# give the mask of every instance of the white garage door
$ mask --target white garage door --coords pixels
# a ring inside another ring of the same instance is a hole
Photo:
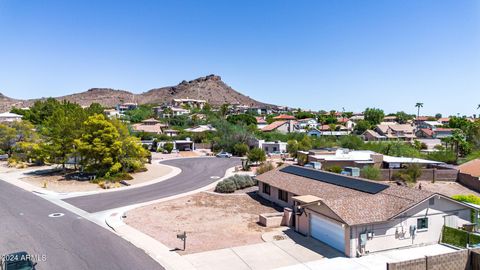
[[[345,239],[344,234],[344,228],[342,228],[341,224],[336,223],[320,216],[312,215],[311,218],[310,229],[311,227],[311,236],[318,240],[319,240],[325,243],[342,252],[344,252]]]

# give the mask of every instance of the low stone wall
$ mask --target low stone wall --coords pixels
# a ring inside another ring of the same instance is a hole
[[[459,173],[458,176],[458,182],[467,187],[478,192],[480,192],[480,179],[479,177],[475,177],[468,174],[463,173]]]
[[[440,270],[444,269],[453,270],[480,270],[480,265],[477,263],[480,262],[480,248],[468,250],[466,249],[449,253],[432,256],[426,256],[423,258],[399,262],[387,263],[387,270]]]
[[[454,169],[422,169],[422,173],[418,180],[425,181],[451,181],[453,182],[457,180],[458,174],[458,170]],[[393,177],[395,173],[401,171],[400,169],[381,169],[381,179],[386,181],[390,181],[393,180]]]

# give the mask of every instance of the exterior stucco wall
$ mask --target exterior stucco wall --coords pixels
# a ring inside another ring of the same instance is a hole
[[[258,194],[262,197],[279,205],[283,207],[287,207],[292,208],[293,206],[293,201],[292,197],[297,195],[288,192],[288,200],[287,202],[283,201],[278,198],[278,190],[276,187],[270,186],[270,195],[263,193],[263,187],[264,183],[259,181],[259,187]]]
[[[448,215],[458,215],[457,224],[460,226],[466,223],[470,223],[470,209],[454,202],[435,196],[433,205],[430,205],[428,200],[418,205],[397,218],[391,221],[383,223],[353,226],[351,228],[351,236],[350,243],[351,245],[350,254],[355,254],[360,245],[359,240],[359,235],[366,231],[375,233],[373,238],[367,241],[364,251],[373,252],[410,246],[426,245],[436,243],[440,240],[441,232],[444,222],[444,217]],[[410,226],[413,225],[417,226],[417,218],[428,217],[428,229],[424,230],[417,230],[415,237],[412,239],[410,232]],[[402,230],[404,233],[402,237]]]

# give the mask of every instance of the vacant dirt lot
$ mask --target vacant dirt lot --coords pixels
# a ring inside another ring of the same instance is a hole
[[[131,226],[151,236],[171,248],[182,248],[182,243],[175,235],[187,231],[187,250],[178,253],[185,254],[263,242],[261,238],[262,234],[272,230],[261,226],[257,224],[259,214],[277,212],[267,201],[257,200],[256,195],[239,194],[227,195],[221,195],[208,192],[202,192],[197,194],[136,209],[127,213],[126,223]]]
[[[418,187],[421,182],[422,188],[422,189],[443,194],[450,197],[454,195],[461,194],[467,195],[468,194],[472,194],[478,196],[480,196],[480,194],[456,182],[444,182],[438,181],[434,183],[432,183],[429,181],[419,181],[414,187]]]

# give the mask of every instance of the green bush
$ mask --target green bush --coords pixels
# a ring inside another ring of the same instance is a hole
[[[361,177],[372,180],[380,180],[381,176],[381,174],[380,169],[372,166],[365,166],[365,167],[361,169]]]
[[[480,235],[474,234],[470,234],[469,237],[469,245],[475,245],[480,244]]]
[[[173,143],[168,142],[163,145],[164,150],[165,150],[169,153],[171,153],[173,149],[174,146]]]
[[[443,227],[442,238],[442,242],[448,244],[463,248],[467,247],[468,232],[461,230],[445,226]]]
[[[342,172],[342,168],[339,166],[330,166],[332,167],[327,167],[325,170],[329,172],[337,173],[338,174]]]
[[[237,187],[234,180],[229,178],[224,180],[223,180],[218,183],[215,189],[216,192],[223,193],[233,193],[237,188]]]
[[[255,185],[255,181],[252,178],[252,177],[245,175],[235,175],[229,178],[233,179],[236,185],[237,189],[242,189],[253,186]]]

